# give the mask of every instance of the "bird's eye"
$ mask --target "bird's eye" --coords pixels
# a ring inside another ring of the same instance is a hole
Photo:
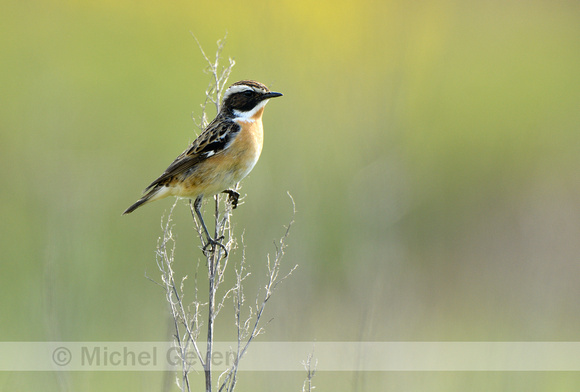
[[[253,91],[251,90],[247,90],[243,92],[243,95],[247,97],[249,97],[253,96]]]

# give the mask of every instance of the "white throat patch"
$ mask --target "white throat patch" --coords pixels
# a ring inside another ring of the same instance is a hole
[[[249,122],[253,122],[254,120],[252,117],[261,109],[268,103],[269,99],[266,99],[262,101],[252,109],[249,111],[244,112],[234,109],[233,112],[235,116],[235,120]]]

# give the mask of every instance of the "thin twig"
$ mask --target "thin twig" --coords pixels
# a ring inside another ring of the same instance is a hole
[[[302,363],[304,367],[307,372],[307,376],[303,384],[302,392],[312,392],[315,388],[312,381],[316,373],[316,368],[319,361],[315,358],[313,363],[313,351],[308,356],[305,362]]]

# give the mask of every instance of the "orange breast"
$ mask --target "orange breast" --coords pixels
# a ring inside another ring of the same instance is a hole
[[[227,149],[207,159],[199,165],[193,173],[180,184],[175,184],[173,191],[177,196],[194,197],[200,194],[207,196],[219,193],[231,187],[248,175],[257,162],[261,153],[263,144],[263,128],[261,118],[263,109],[256,113],[252,121],[238,121],[242,129]]]

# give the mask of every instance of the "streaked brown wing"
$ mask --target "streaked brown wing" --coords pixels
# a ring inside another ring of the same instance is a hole
[[[216,118],[208,126],[204,132],[192,143],[190,147],[177,157],[162,174],[145,189],[145,192],[158,185],[165,185],[176,177],[183,174],[205,160],[227,148],[240,131],[241,127],[234,122]]]

